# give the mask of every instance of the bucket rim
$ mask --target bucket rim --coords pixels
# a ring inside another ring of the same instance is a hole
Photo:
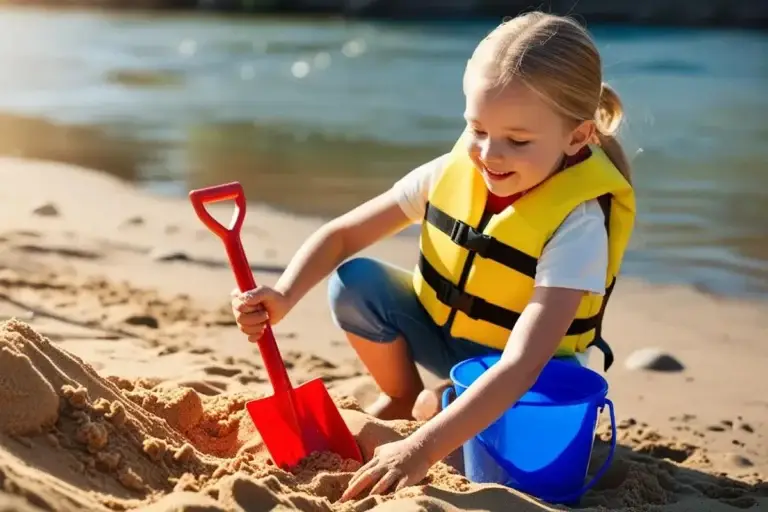
[[[525,405],[540,407],[558,407],[584,404],[593,401],[598,398],[599,405],[604,402],[607,396],[609,386],[607,380],[601,375],[590,368],[578,365],[578,370],[582,370],[590,372],[600,383],[600,390],[594,392],[583,398],[564,401],[560,401],[556,403],[542,403],[523,399],[529,390],[527,390],[512,406]],[[500,354],[492,354],[471,357],[461,361],[453,366],[448,374],[453,387],[460,386],[467,390],[469,386],[457,381],[455,374],[457,369],[463,365],[475,362],[492,359],[496,360],[493,364],[499,360],[501,356]],[[574,366],[573,363],[558,360],[557,358],[552,358],[545,366],[555,365]]]

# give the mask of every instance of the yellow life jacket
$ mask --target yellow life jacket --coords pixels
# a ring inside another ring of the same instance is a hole
[[[414,272],[413,285],[419,300],[436,324],[443,326],[450,322],[450,335],[503,350],[513,327],[532,296],[537,263],[544,247],[570,212],[584,201],[597,199],[605,213],[608,238],[608,263],[605,282],[606,294],[585,293],[572,323],[557,349],[556,356],[572,355],[594,345],[605,353],[605,370],[613,363],[612,352],[601,336],[603,314],[615,282],[635,222],[635,197],[633,189],[599,146],[590,146],[591,154],[586,160],[562,170],[531,190],[498,215],[484,214],[488,192],[482,177],[467,154],[466,146],[460,138],[447,159],[443,172],[430,191],[425,217],[421,228],[419,260]]]

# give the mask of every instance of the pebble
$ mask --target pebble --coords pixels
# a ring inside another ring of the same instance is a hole
[[[189,255],[182,251],[177,249],[168,249],[156,248],[150,252],[149,257],[154,261],[164,262],[177,261],[191,261]]]
[[[145,220],[143,217],[139,216],[135,216],[129,218],[124,221],[122,225],[127,226],[140,226],[145,224]]]
[[[32,213],[39,216],[50,217],[56,217],[60,215],[58,208],[52,203],[45,203],[33,209]]]
[[[725,456],[727,461],[734,466],[741,468],[751,467],[754,465],[751,460],[743,456],[734,453],[730,453]]]
[[[632,370],[647,370],[661,372],[678,372],[684,370],[684,366],[678,359],[671,355],[654,348],[647,348],[634,351],[625,361],[625,368]]]
[[[145,326],[153,329],[157,329],[159,327],[159,323],[157,319],[150,315],[135,315],[129,317],[124,320],[126,324],[133,325]]]

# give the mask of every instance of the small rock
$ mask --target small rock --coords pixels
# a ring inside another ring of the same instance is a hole
[[[740,429],[746,432],[750,433],[754,433],[754,429],[750,424],[746,423],[741,423],[739,426]]]
[[[145,220],[143,217],[139,216],[135,216],[127,219],[121,224],[124,226],[140,226],[145,224]]]
[[[135,315],[129,317],[124,320],[127,324],[132,325],[140,325],[149,327],[155,329],[159,328],[159,323],[157,319],[150,315]]]
[[[45,204],[38,206],[31,212],[36,215],[48,217],[56,217],[60,215],[58,208],[52,203],[45,203]]]
[[[632,370],[646,370],[662,372],[678,372],[684,370],[684,367],[680,361],[673,356],[653,348],[647,348],[638,350],[632,353],[625,362],[625,368]]]
[[[726,455],[726,460],[734,466],[741,468],[751,467],[754,465],[751,460],[743,456],[736,454],[731,453]]]
[[[180,250],[174,249],[155,249],[150,252],[150,258],[155,261],[165,262],[176,261],[192,261],[188,254]]]

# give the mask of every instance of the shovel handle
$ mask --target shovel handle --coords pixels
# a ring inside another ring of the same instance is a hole
[[[241,242],[240,235],[246,212],[246,202],[243,189],[239,181],[190,191],[189,198],[198,217],[209,229],[221,239],[224,244],[239,290],[243,292],[256,288],[256,283]],[[258,344],[262,358],[275,393],[289,392],[292,388],[283,360],[281,356],[270,324],[268,322]],[[206,208],[206,204],[224,201],[234,199],[235,207],[229,227],[226,227],[213,218]]]

